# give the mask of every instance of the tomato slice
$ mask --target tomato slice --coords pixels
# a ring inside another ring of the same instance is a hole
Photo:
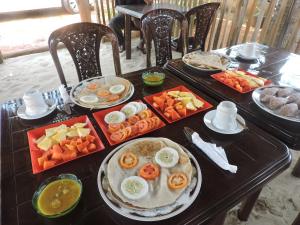
[[[133,115],[135,116],[132,116],[128,118],[128,122],[132,125],[136,124],[140,119],[137,115]]]
[[[118,124],[109,124],[108,127],[108,131],[111,133],[113,133],[120,130],[124,128],[124,125],[120,123],[116,123]]]
[[[159,167],[155,164],[151,163],[148,163],[144,165],[140,168],[139,172],[139,176],[143,177],[145,179],[149,180],[153,180],[160,175],[160,171]]]
[[[126,152],[122,154],[119,160],[119,163],[122,168],[128,169],[132,168],[136,166],[138,162],[138,159],[136,155],[131,152]]]
[[[168,184],[169,188],[174,189],[179,189],[183,188],[187,185],[188,181],[187,177],[184,173],[180,172],[176,173],[173,173],[168,179]]]
[[[141,120],[139,121],[138,121],[137,125],[140,133],[144,133],[148,131],[149,129],[149,125],[146,120]]]
[[[117,143],[122,141],[126,139],[127,135],[126,137],[126,132],[123,128],[122,130],[117,131],[111,134],[110,138],[112,141],[117,142]]]
[[[152,117],[153,122],[154,120],[155,128],[158,128],[160,126],[161,122],[161,120],[156,116],[154,117]]]
[[[126,133],[126,137],[130,137],[132,133],[132,131],[131,126],[129,126],[124,129]]]

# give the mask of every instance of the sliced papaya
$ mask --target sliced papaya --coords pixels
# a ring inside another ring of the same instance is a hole
[[[181,118],[179,114],[174,110],[170,112],[171,114],[171,116],[172,120],[176,120]]]
[[[185,107],[181,109],[177,109],[177,113],[178,112],[180,116],[185,117],[187,114],[187,110]]]
[[[45,160],[43,164],[43,168],[46,169],[48,169],[55,166],[56,165],[56,161],[54,160]]]
[[[77,156],[77,151],[68,150],[63,152],[62,157],[64,161],[68,161],[76,158]]]
[[[96,144],[92,143],[90,143],[87,148],[89,152],[90,150],[90,152],[96,150]]]

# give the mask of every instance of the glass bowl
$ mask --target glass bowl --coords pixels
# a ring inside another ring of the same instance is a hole
[[[165,78],[165,74],[164,73],[156,72],[145,72],[142,74],[142,78],[145,85],[150,86],[159,86],[163,84]]]
[[[81,180],[76,177],[75,175],[71,174],[62,174],[56,177],[51,177],[45,180],[38,188],[35,192],[32,199],[32,204],[37,213],[44,217],[49,218],[57,218],[65,215],[69,213],[76,207],[79,202],[81,198],[82,192],[82,185]],[[78,198],[74,204],[71,207],[64,211],[57,214],[49,215],[44,214],[39,208],[38,205],[38,200],[40,195],[47,185],[53,182],[58,180],[62,180],[63,179],[69,179],[75,181],[79,184],[80,188],[80,193]]]

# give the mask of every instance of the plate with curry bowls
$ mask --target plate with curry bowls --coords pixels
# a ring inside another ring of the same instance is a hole
[[[70,96],[71,99],[75,104],[85,108],[94,109],[99,109],[108,108],[122,103],[126,101],[131,98],[134,92],[134,88],[133,84],[129,81],[123,78],[114,76],[103,76],[101,77],[95,77],[88,79],[82,81],[71,89]]]
[[[198,195],[201,187],[202,179],[201,171],[198,162],[194,157],[187,149],[167,138],[158,138],[148,137],[133,140],[119,146],[107,155],[100,167],[97,178],[98,188],[101,196],[108,206],[120,215],[134,220],[143,221],[157,221],[167,219],[176,216],[185,210],[194,202]]]
[[[230,59],[228,56],[213,52],[194,51],[194,52],[187,53],[187,54],[183,56],[182,60],[187,66],[192,68],[196,70],[205,71],[209,71],[213,72],[215,71],[226,70],[230,63]]]
[[[286,120],[294,122],[300,122],[300,89],[295,88],[287,86],[277,85],[269,85],[271,86],[262,87],[255,90],[252,94],[252,98],[255,103],[259,108],[268,113],[276,117]]]

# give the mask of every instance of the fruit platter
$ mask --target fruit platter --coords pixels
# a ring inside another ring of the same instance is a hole
[[[188,150],[167,138],[140,138],[125,143],[119,146],[115,149],[103,160],[98,173],[97,181],[99,192],[106,203],[116,212],[128,218],[140,221],[156,221],[166,219],[174,216],[182,212],[190,206],[196,198],[199,193],[202,181],[201,171],[198,162]]]
[[[61,122],[42,127],[28,131],[27,134],[29,143],[32,166],[33,174],[39,173],[43,171],[62,164],[81,157],[104,149],[104,145],[101,141],[87,116],[80,116],[82,117],[77,117]]]
[[[139,136],[153,131],[163,127],[166,124],[150,110],[147,105],[140,101],[133,101],[128,103],[108,109],[93,113],[94,117],[107,139],[110,145],[115,145]]]
[[[256,89],[252,94],[252,98],[256,105],[266,112],[271,114],[279,118],[295,122],[300,122],[300,89],[298,89],[286,86],[276,85],[272,85],[270,86],[264,87]]]
[[[78,105],[85,108],[94,109],[101,109],[111,107],[122,103],[128,100],[133,95],[134,91],[134,87],[131,82],[123,78],[114,76],[105,76],[101,77],[95,77],[85,80],[81,81],[80,83],[73,87],[70,93],[70,97],[73,102]]]
[[[184,86],[179,86],[153,95],[144,97],[145,101],[149,104],[163,117],[170,123],[174,122],[187,117],[208,109],[212,107],[212,105],[188,89]]]
[[[257,76],[245,71],[239,70],[233,71],[227,70],[227,71],[216,74],[211,75],[211,77],[220,82],[237,91],[241,93],[247,93],[257,88],[262,87],[271,83],[271,81],[261,77]]]

